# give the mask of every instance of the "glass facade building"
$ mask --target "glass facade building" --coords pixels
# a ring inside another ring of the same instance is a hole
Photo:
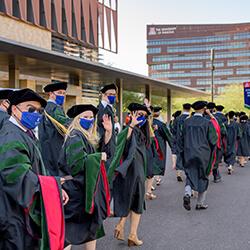
[[[215,65],[214,75],[215,93],[222,92],[226,84],[240,83],[250,80],[250,23],[242,23],[238,24],[224,24],[202,25],[147,25],[147,60],[149,76],[163,80],[167,80],[177,84],[184,85],[211,92],[211,82],[212,74],[210,69],[211,65],[211,49],[214,48],[214,67]]]

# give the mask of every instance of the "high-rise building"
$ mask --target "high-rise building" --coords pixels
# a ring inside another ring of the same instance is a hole
[[[32,48],[33,46],[40,49],[44,49],[45,54],[47,49],[52,52],[57,52],[98,63],[101,60],[99,52],[99,47],[117,54],[117,0],[15,0],[0,0],[0,38],[9,39],[25,46]],[[27,70],[23,73],[22,63],[12,56],[9,56],[8,61],[9,68],[4,71],[0,71],[0,87],[22,88],[29,87],[41,94],[43,86],[52,81],[66,81],[70,83],[67,99],[73,98],[73,104],[77,96],[80,102],[81,97],[91,97],[98,100],[99,94],[99,83],[91,79],[85,81],[73,71],[69,73],[64,70],[54,70],[46,68],[40,69],[40,74],[34,74],[34,72]],[[11,50],[6,52],[11,54]],[[31,59],[26,61],[31,63]],[[59,62],[63,66],[64,62]]]
[[[194,88],[211,92],[211,83],[212,79],[211,64],[211,49],[214,49],[214,86],[216,93],[223,91],[225,85],[235,83],[241,83],[250,80],[250,23],[240,23],[238,24],[184,25],[147,25],[147,62],[149,69],[149,76],[163,80],[168,80],[177,84],[189,86]]]

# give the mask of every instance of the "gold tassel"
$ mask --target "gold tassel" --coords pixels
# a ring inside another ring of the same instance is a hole
[[[97,136],[97,115],[95,116],[94,127],[92,133],[96,138]]]
[[[66,127],[61,124],[52,117],[45,111],[44,112],[45,114],[50,120],[53,124],[57,130],[63,137],[67,135],[69,132],[70,131],[66,129]]]
[[[149,131],[150,137],[155,137],[155,136],[154,132],[152,128],[151,121],[149,119],[147,120],[149,127]]]
[[[118,89],[117,87],[116,94],[116,102],[118,103],[119,102],[118,97]]]

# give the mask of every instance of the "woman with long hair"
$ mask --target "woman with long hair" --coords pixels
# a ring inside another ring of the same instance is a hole
[[[148,116],[150,113],[146,106],[136,103],[132,103],[127,107],[132,113],[131,118],[131,122],[126,129],[119,133],[117,142],[117,146],[114,158],[108,172],[108,179],[113,182],[114,213],[114,217],[120,217],[120,221],[115,228],[115,237],[120,240],[125,240],[123,233],[124,223],[130,214],[130,233],[128,237],[128,246],[137,245],[142,245],[143,243],[137,236],[137,230],[142,212],[144,208],[146,164],[146,148],[150,148],[150,140]]]
[[[69,195],[70,199],[68,203],[64,208],[65,212],[66,232],[66,245],[75,245],[84,244],[85,249],[91,250],[95,249],[96,243],[96,239],[104,235],[102,225],[103,220],[108,216],[110,211],[109,204],[110,199],[109,188],[105,168],[103,163],[107,158],[107,154],[103,152],[99,153],[95,151],[98,146],[99,139],[96,133],[96,121],[95,116],[99,110],[92,105],[76,105],[68,110],[67,115],[73,120],[69,128],[69,133],[66,135],[64,144],[60,152],[59,163],[59,168],[60,176],[72,176],[73,180],[67,180],[63,187]],[[109,142],[112,134],[112,128],[111,119],[105,114],[103,117],[103,125],[106,130],[105,139],[106,146]]]

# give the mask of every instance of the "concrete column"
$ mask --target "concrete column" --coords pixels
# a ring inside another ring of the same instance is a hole
[[[122,127],[123,121],[123,110],[122,112],[123,108],[123,80],[121,79],[117,79],[116,84],[116,85],[118,88],[118,102],[116,102],[116,114],[119,118],[119,122],[121,125]]]
[[[23,89],[26,88],[32,89],[32,90],[36,92],[36,81],[34,80],[27,79],[25,80],[20,80],[19,83],[19,88]]]
[[[11,65],[9,65],[9,88],[18,89],[20,88],[19,79],[19,69],[16,68]]]
[[[145,85],[145,96],[151,103],[151,86],[149,85]]]
[[[171,90],[168,90],[167,93],[167,119],[168,123],[170,122],[172,113],[172,101]]]

